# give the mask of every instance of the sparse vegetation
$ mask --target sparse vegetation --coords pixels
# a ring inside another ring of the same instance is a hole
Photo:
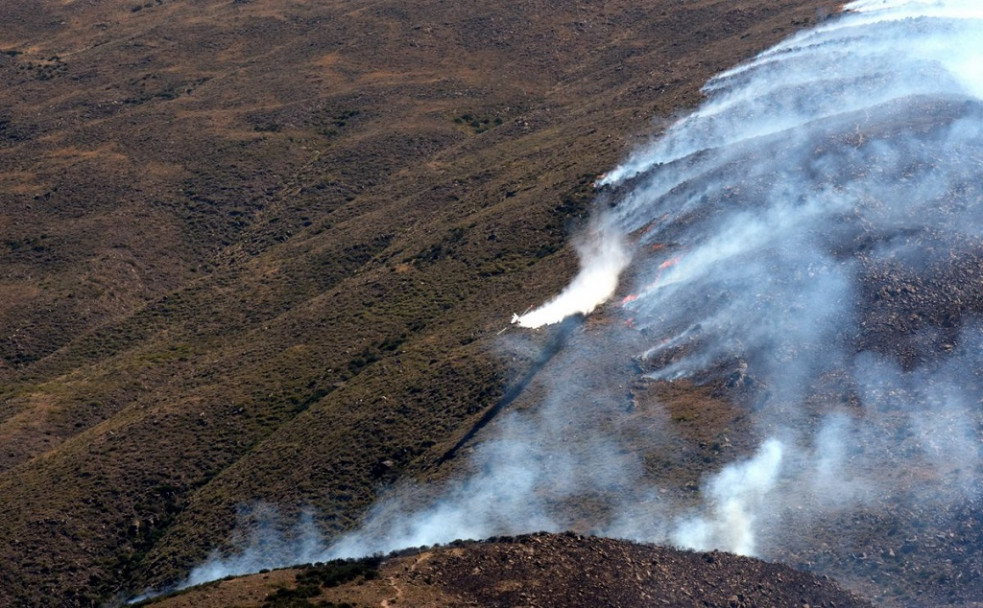
[[[63,74],[68,70],[68,66],[57,56],[51,56],[51,57],[34,61],[29,61],[22,63],[18,66],[18,70],[30,75],[41,81],[47,81]]]
[[[316,601],[312,600],[322,594],[323,589],[336,587],[354,580],[369,581],[378,577],[378,567],[382,560],[380,556],[357,560],[337,560],[305,566],[295,577],[296,586],[291,588],[281,587],[267,596],[263,603],[264,608],[305,608],[309,607],[328,608],[356,608],[347,602],[335,603],[326,600]]]
[[[360,578],[364,580],[372,580],[378,577],[378,569],[382,559],[381,555],[362,559],[342,560],[334,560],[323,563],[317,563],[307,567],[300,572],[296,578],[298,585],[307,586],[334,587]]]
[[[453,119],[456,124],[468,127],[473,133],[478,134],[485,132],[494,127],[502,125],[504,121],[501,116],[491,116],[487,115],[481,116],[469,113],[465,113]]]
[[[333,117],[333,124],[337,127],[345,127],[351,119],[359,115],[361,111],[357,109],[349,109],[336,113]]]

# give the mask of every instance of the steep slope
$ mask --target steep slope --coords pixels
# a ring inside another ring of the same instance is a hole
[[[0,539],[0,603],[19,605],[94,605],[113,596],[176,579],[230,536],[238,507],[263,499],[289,509],[312,506],[329,532],[350,527],[383,484],[403,475],[444,475],[449,466],[428,469],[500,395],[510,375],[521,373],[529,361],[500,362],[494,338],[511,313],[541,300],[563,283],[574,262],[564,237],[585,216],[595,176],[612,166],[655,117],[695,104],[704,79],[817,18],[817,3],[720,1],[582,4],[544,2],[372,4],[156,0],[141,4],[33,2],[0,6],[5,29],[0,36],[0,195],[3,199],[0,403]]]

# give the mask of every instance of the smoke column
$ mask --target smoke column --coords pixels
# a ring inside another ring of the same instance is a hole
[[[581,263],[581,270],[567,288],[552,300],[541,307],[521,316],[516,315],[511,322],[525,328],[535,328],[558,323],[570,316],[577,314],[589,314],[611,297],[617,288],[620,274],[630,261],[630,253],[619,232],[608,226],[596,226],[595,226],[575,244]]]
[[[558,298],[515,320],[522,327],[541,327],[577,313],[589,313],[621,289],[629,297],[606,306],[604,314],[629,318],[574,337],[533,389],[545,396],[537,407],[512,414],[489,426],[471,461],[471,473],[419,508],[421,487],[400,487],[368,513],[364,527],[338,540],[322,557],[350,556],[451,540],[586,526],[570,503],[592,504],[592,532],[699,549],[718,549],[778,559],[804,554],[825,556],[833,574],[850,576],[837,560],[848,549],[812,547],[811,529],[833,529],[859,511],[886,513],[902,527],[874,541],[892,547],[919,535],[902,529],[907,519],[932,520],[933,530],[949,531],[947,517],[979,497],[983,347],[983,74],[983,10],[972,1],[867,1],[848,3],[843,14],[780,44],[705,84],[706,102],[606,176],[600,185],[613,204],[580,243],[581,272]],[[650,383],[717,383],[737,394],[761,443],[703,480],[695,498],[682,499],[658,486],[634,444],[670,451],[681,445],[668,419],[639,426],[620,401],[632,379],[624,369],[633,360]],[[917,566],[922,555],[916,545],[905,558]],[[978,546],[967,560],[980,559]]]

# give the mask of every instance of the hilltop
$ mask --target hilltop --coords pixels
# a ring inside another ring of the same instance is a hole
[[[759,606],[797,606],[863,608],[872,605],[838,588],[834,583],[783,566],[722,553],[694,553],[601,538],[566,535],[536,534],[519,537],[455,543],[451,546],[403,552],[383,560],[312,565],[301,569],[276,571],[207,585],[145,605],[166,608],[225,606],[231,603],[242,606],[313,605],[386,606],[540,606],[620,607],[697,605],[724,608]]]

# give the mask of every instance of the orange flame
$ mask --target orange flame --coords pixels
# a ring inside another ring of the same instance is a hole
[[[659,270],[661,271],[676,265],[682,260],[682,256],[677,256],[667,260],[663,262],[659,265]],[[657,276],[656,281],[661,277],[661,273]]]
[[[630,303],[640,298],[642,294],[646,293],[658,286],[662,278],[664,271],[678,264],[684,255],[680,255],[663,261],[658,267],[658,272],[653,280],[640,293],[630,294],[621,300],[621,306],[625,306]]]

